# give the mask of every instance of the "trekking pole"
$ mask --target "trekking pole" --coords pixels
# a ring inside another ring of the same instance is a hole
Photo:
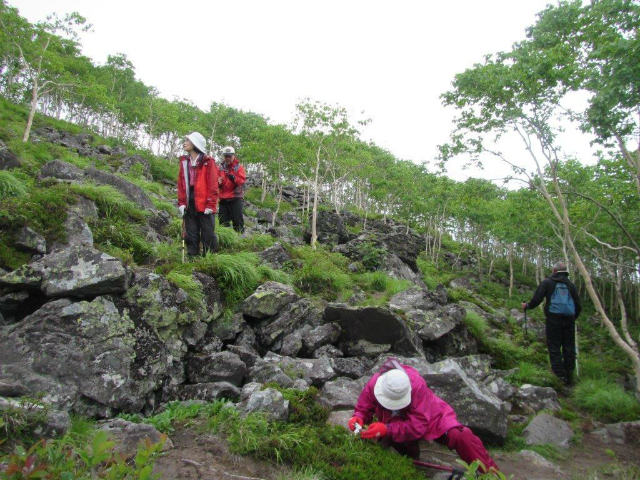
[[[579,351],[578,334],[577,323],[575,323],[575,365],[576,377],[579,377],[579,366],[578,355]]]
[[[443,471],[447,471],[451,473],[449,480],[454,480],[463,479],[465,474],[464,470],[445,465],[441,465],[417,460],[413,460],[413,464],[420,467],[428,468]]]
[[[526,307],[524,310],[524,316],[523,325],[525,340],[528,338],[527,325],[527,318]]]
[[[186,230],[184,216],[182,219],[182,230],[181,234],[182,242],[182,263],[185,263],[185,246]]]

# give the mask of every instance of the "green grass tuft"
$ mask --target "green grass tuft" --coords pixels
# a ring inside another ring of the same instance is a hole
[[[236,304],[251,294],[259,284],[260,280],[260,275],[257,269],[258,259],[254,253],[248,252],[243,252],[234,254],[207,254],[206,256],[195,261],[194,269],[213,276],[217,281],[224,296],[227,306]]]
[[[572,397],[577,406],[583,409],[592,415],[597,419],[606,422],[616,422],[637,420],[640,416],[640,403],[630,394],[626,392],[616,383],[609,379],[589,379],[581,381],[574,389]]]
[[[0,170],[0,198],[15,197],[19,198],[24,197],[27,193],[27,187],[24,182],[15,176],[10,172],[6,170]]]

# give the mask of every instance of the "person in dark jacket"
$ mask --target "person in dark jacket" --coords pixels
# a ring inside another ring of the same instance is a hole
[[[581,305],[576,287],[569,279],[566,263],[558,262],[554,265],[552,275],[541,282],[530,301],[522,304],[523,311],[535,308],[545,299],[544,311],[546,318],[546,337],[552,371],[566,385],[571,385],[573,381],[573,375],[576,360],[575,343],[575,321],[581,311]],[[558,307],[557,297],[568,290],[571,299],[565,299],[565,303]],[[559,283],[564,284],[555,293]],[[571,313],[571,300],[573,304],[573,313]]]
[[[246,180],[246,175],[244,167],[240,164],[233,147],[228,146],[223,148],[223,161],[219,167],[220,205],[220,225],[229,226],[232,222],[234,230],[240,233],[244,232],[243,209],[244,184]]]
[[[200,254],[200,242],[203,247],[203,254],[217,250],[217,238],[215,234],[215,214],[217,209],[218,193],[218,171],[215,161],[212,157],[205,155],[206,143],[204,136],[197,132],[193,132],[186,136],[183,147],[187,154],[179,158],[179,173],[177,182],[178,202],[178,209],[183,218],[186,231],[186,239],[187,251],[190,257]]]

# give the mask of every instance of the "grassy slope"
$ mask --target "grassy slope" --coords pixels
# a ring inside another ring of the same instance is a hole
[[[0,172],[0,266],[14,268],[28,261],[28,256],[12,247],[17,227],[26,224],[46,236],[48,242],[63,238],[62,217],[49,215],[51,211],[62,211],[80,195],[94,200],[100,212],[99,218],[91,224],[97,247],[130,263],[150,265],[188,293],[194,302],[203,296],[190,274],[195,269],[213,275],[225,288],[225,301],[230,309],[264,280],[271,279],[293,284],[303,294],[331,300],[347,300],[357,286],[367,294],[363,304],[383,304],[391,295],[409,286],[378,272],[368,271],[365,264],[355,274],[348,269],[349,259],[321,248],[316,252],[307,247],[288,247],[293,259],[282,271],[261,267],[255,254],[273,243],[271,236],[257,235],[242,238],[230,229],[218,228],[222,253],[182,265],[179,238],[181,224],[175,216],[166,231],[171,241],[157,244],[149,243],[142,234],[148,215],[111,188],[89,184],[70,186],[36,180],[38,169],[47,161],[58,159],[83,167],[94,164],[96,168],[109,169],[110,165],[83,158],[63,147],[46,143],[22,143],[20,139],[26,113],[24,109],[0,100],[0,137],[24,163],[23,168]],[[549,371],[546,347],[531,336],[525,339],[520,325],[507,315],[510,308],[518,308],[521,298],[509,298],[505,284],[506,265],[497,261],[491,278],[478,278],[475,271],[460,271],[422,258],[418,261],[426,284],[432,288],[458,277],[475,278],[472,290],[448,289],[451,301],[471,301],[489,315],[501,312],[510,318],[500,330],[475,312],[468,312],[466,320],[467,326],[480,341],[483,350],[493,355],[497,366],[505,369],[518,368],[510,379],[515,384],[529,383],[559,387]],[[605,331],[596,323],[582,320],[580,341],[580,380],[571,397],[563,399],[561,416],[577,425],[589,417],[604,421],[632,420],[640,417],[639,404],[619,386],[629,372],[624,357],[610,342]],[[142,181],[132,176],[126,177],[146,190],[158,208],[175,214],[174,201],[164,184],[176,178],[175,166],[127,146],[129,153],[143,154],[151,163],[153,182]],[[33,129],[46,125],[72,132],[80,132],[77,126],[38,116]],[[520,429],[512,429],[507,448],[522,448]],[[256,191],[248,194],[260,208],[271,208],[276,204],[270,196],[262,204]],[[529,296],[534,287],[531,278],[516,278]],[[530,314],[530,321],[542,322],[542,315],[540,308]],[[280,448],[271,443],[256,442],[261,445],[271,445],[272,451],[258,453],[267,457]],[[94,145],[113,144],[112,140],[95,137]],[[450,241],[444,244],[450,251],[458,251],[461,246]],[[271,438],[271,427],[264,427],[264,438]],[[487,266],[480,260],[480,270],[487,272]],[[108,160],[115,166],[120,158],[114,157]],[[588,305],[583,319],[590,317]],[[280,211],[287,210],[290,206],[283,204]]]

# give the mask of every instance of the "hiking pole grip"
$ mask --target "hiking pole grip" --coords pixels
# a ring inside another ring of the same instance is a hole
[[[524,314],[523,325],[525,340],[527,336],[528,338],[527,325],[527,310],[525,307],[523,310]],[[523,301],[522,303],[527,303]]]

